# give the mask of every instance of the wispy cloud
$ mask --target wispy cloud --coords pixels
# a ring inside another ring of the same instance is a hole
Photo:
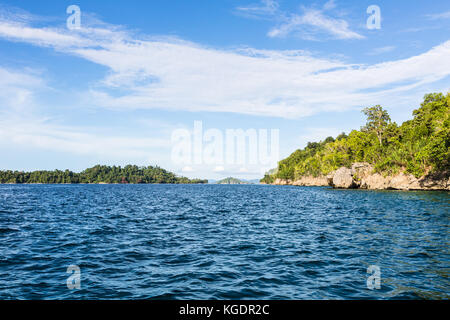
[[[170,139],[158,138],[132,137],[127,137],[111,134],[111,132],[101,134],[96,130],[80,127],[64,126],[52,124],[46,119],[41,117],[5,114],[0,113],[1,117],[0,122],[0,144],[12,143],[17,146],[21,145],[30,148],[34,148],[51,151],[64,152],[71,154],[90,156],[100,156],[109,157],[115,159],[129,159],[140,160],[140,162],[148,161],[153,154],[154,148],[163,148],[168,149],[170,146]]]
[[[330,10],[336,8],[337,5],[336,4],[334,0],[330,0],[328,1],[323,5],[323,9],[326,10]]]
[[[279,12],[279,5],[277,1],[273,0],[263,0],[259,3],[254,4],[247,6],[237,7],[236,12],[247,17],[258,18],[273,16]]]
[[[450,11],[447,11],[447,12],[432,14],[425,15],[430,19],[434,20],[443,19],[450,19]]]
[[[17,147],[23,146],[49,151],[53,151],[86,156],[103,156],[112,159],[132,159],[141,163],[148,162],[152,155],[153,148],[170,148],[170,133],[166,138],[128,137],[116,134],[110,131],[101,133],[99,129],[95,128],[60,125],[54,123],[53,118],[39,114],[39,103],[37,96],[44,90],[49,90],[45,81],[40,73],[31,69],[18,70],[6,69],[0,66],[0,145],[13,145]],[[159,126],[169,125],[160,122]],[[155,126],[155,119],[150,125]]]
[[[267,34],[271,37],[284,37],[290,34],[296,34],[305,39],[315,39],[317,34],[322,33],[328,34],[330,36],[337,39],[362,39],[365,37],[351,30],[350,29],[348,23],[342,19],[335,19],[324,14],[323,11],[314,9],[304,9],[304,13],[300,15],[293,14],[284,22],[278,26],[270,30]]]
[[[375,48],[366,54],[371,55],[378,55],[394,51],[397,48],[394,46],[385,46],[383,47]]]
[[[304,147],[306,146],[308,142],[316,142],[321,141],[330,136],[335,138],[338,135],[344,131],[344,130],[336,128],[314,128],[310,127],[312,128],[306,128],[304,129],[305,133],[300,136],[299,139],[299,145],[300,147]]]
[[[336,39],[361,39],[365,37],[350,29],[348,22],[341,18],[334,18],[330,15],[337,6],[334,0],[330,0],[323,5],[322,9],[318,9],[302,7],[302,14],[290,13],[280,10],[278,2],[274,0],[262,0],[260,4],[255,4],[245,7],[238,7],[236,11],[250,17],[256,17],[270,19],[277,23],[277,26],[272,28],[267,34],[270,37],[286,37],[290,35],[298,36],[307,40],[317,40],[320,36],[322,39],[324,35]]]
[[[370,65],[356,65],[314,56],[304,51],[277,51],[257,50],[252,48],[229,50],[210,48],[194,43],[172,38],[140,36],[116,27],[86,27],[78,32],[55,28],[39,28],[23,22],[19,23],[2,19],[0,23],[0,38],[53,48],[60,52],[77,56],[108,68],[110,73],[84,94],[85,103],[96,107],[122,109],[154,109],[237,113],[253,115],[292,118],[309,116],[320,112],[346,110],[353,107],[387,101],[394,96],[426,84],[435,82],[450,75],[450,41],[443,43],[420,55],[405,59]],[[320,20],[320,14],[311,13],[308,21]]]
[[[21,71],[8,69],[0,67],[0,111],[7,112],[29,112],[34,105],[34,95],[36,90],[45,88],[45,82],[39,75],[37,71],[28,69],[22,70]]]

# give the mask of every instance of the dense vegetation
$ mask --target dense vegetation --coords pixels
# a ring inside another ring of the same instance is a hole
[[[405,122],[400,126],[391,120],[387,112],[379,105],[364,109],[363,113],[367,116],[367,124],[359,130],[352,130],[348,136],[344,132],[335,138],[329,137],[320,142],[310,142],[304,149],[295,151],[287,158],[279,162],[277,171],[265,175],[261,182],[271,183],[277,178],[294,180],[306,175],[318,176],[327,174],[343,166],[349,167],[353,162],[368,162],[374,166],[375,171],[387,175],[404,171],[419,177],[430,172],[450,172],[450,94],[435,93],[425,95],[424,100],[419,109],[413,111],[413,119]]]
[[[192,180],[185,177],[179,177],[174,174],[159,167],[140,167],[133,165],[128,165],[124,167],[116,166],[107,166],[97,165],[78,173],[67,170],[63,171],[59,170],[49,171],[35,171],[31,172],[13,171],[9,170],[5,171],[0,171],[0,183],[42,183],[46,184],[51,183],[69,183],[73,184],[80,183],[131,183],[136,184],[159,183],[178,184],[201,183],[207,183],[207,180],[194,179]]]

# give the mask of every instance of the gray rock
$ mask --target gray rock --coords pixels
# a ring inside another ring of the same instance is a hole
[[[355,181],[353,179],[352,170],[348,168],[342,167],[337,170],[336,171],[333,177],[332,184],[333,187],[338,188],[352,188],[356,187]]]

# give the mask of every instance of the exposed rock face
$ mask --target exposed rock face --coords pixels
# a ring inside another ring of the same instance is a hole
[[[335,172],[336,171],[333,171],[326,176],[327,181],[327,185],[332,186],[333,184],[333,179]]]
[[[294,185],[301,186],[328,186],[328,181],[326,177],[322,176],[317,177],[309,176],[305,176],[303,178],[302,176],[299,180],[295,180],[292,184]]]
[[[363,162],[355,162],[357,163],[353,163],[351,169],[352,175],[356,181],[360,181],[363,177],[366,177],[372,173],[373,169],[373,168],[369,163]]]
[[[291,180],[277,179],[271,184],[276,185],[286,185],[305,186],[329,186],[328,181],[326,177],[322,176],[317,177],[309,176],[304,176],[297,180]]]
[[[394,176],[384,176],[378,173],[373,173],[373,167],[367,163],[354,163],[351,169],[342,167],[335,172],[333,176],[332,183],[329,185],[339,188],[356,188],[381,190],[382,189],[409,190],[450,190],[450,178],[448,173],[430,174],[420,178],[417,178],[413,175],[402,172]],[[352,181],[351,183],[349,177],[351,177]]]
[[[442,172],[440,173],[436,173],[428,175],[427,176],[423,177],[418,181],[421,188],[431,190],[450,190],[450,173],[448,172]]]
[[[352,170],[348,168],[342,167],[335,172],[335,173],[332,180],[332,186],[336,188],[351,188],[356,187],[355,181],[353,179]]]
[[[424,177],[418,178],[410,174],[402,172],[394,176],[384,176],[378,173],[373,173],[373,167],[368,163],[360,162],[358,163],[353,163],[351,168],[342,167],[326,176],[312,177],[314,176],[306,176],[294,181],[290,180],[276,179],[273,184],[280,185],[315,186],[331,186],[337,188],[355,188],[381,190],[385,189],[406,190],[450,190],[450,172],[444,172],[425,175]]]
[[[292,181],[290,180],[286,180],[277,178],[273,183],[275,185],[288,185],[292,184]]]
[[[389,180],[377,173],[375,173],[362,178],[361,177],[360,184],[360,188],[365,189],[388,189],[389,187]]]
[[[400,173],[400,174],[391,178],[389,182],[389,188],[393,189],[404,190],[417,189],[421,189],[421,187],[417,178],[412,175],[403,173]]]

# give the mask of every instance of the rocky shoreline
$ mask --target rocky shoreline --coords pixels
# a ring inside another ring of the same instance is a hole
[[[430,173],[419,178],[404,172],[391,176],[385,176],[378,173],[374,173],[373,168],[369,163],[359,162],[361,163],[354,163],[351,168],[342,167],[326,176],[312,177],[314,176],[305,176],[297,180],[289,180],[277,179],[271,184],[276,185],[315,186],[330,186],[334,188],[355,189],[388,190],[450,190],[450,175],[448,172]]]

